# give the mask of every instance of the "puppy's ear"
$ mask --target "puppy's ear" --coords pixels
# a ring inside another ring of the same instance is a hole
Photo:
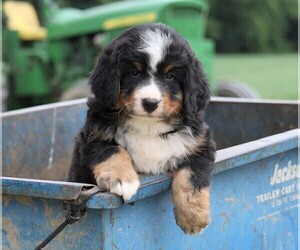
[[[98,104],[102,108],[114,108],[117,97],[118,99],[120,84],[120,79],[119,74],[117,70],[117,57],[114,53],[114,42],[105,49],[100,56],[94,69],[91,73],[89,77],[89,83],[91,87],[92,93],[94,94]]]
[[[192,62],[188,70],[185,78],[184,89],[184,108],[187,121],[192,121],[196,119],[201,111],[205,110],[206,107],[209,102],[210,98],[210,93],[208,83],[206,79],[200,63],[194,56],[191,60]]]

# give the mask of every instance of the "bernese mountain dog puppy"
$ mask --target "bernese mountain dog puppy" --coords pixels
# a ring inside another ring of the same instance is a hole
[[[129,29],[110,44],[101,54],[96,65],[89,78],[89,83],[94,96],[88,99],[88,110],[85,123],[75,140],[75,147],[68,181],[96,184],[102,189],[119,195],[128,201],[136,193],[140,185],[138,173],[153,174],[172,172],[174,178],[172,184],[172,197],[176,222],[188,235],[198,233],[210,223],[209,194],[209,187],[216,149],[208,126],[204,121],[204,111],[210,99],[209,88],[200,64],[185,39],[172,29],[162,24],[146,24]]]

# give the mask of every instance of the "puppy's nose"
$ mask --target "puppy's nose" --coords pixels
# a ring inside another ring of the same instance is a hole
[[[146,112],[151,113],[157,108],[160,101],[160,100],[153,98],[146,98],[142,99],[142,105],[144,108]]]

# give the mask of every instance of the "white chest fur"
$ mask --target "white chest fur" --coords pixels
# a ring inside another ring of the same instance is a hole
[[[191,153],[199,143],[195,137],[194,138],[187,127],[185,132],[178,132],[170,134],[166,138],[162,138],[160,135],[172,130],[172,127],[162,122],[161,122],[147,118],[138,118],[138,117],[129,121],[127,125],[118,129],[116,138],[117,142],[125,148],[130,155],[133,161],[135,167],[138,172],[147,173],[154,173],[152,174],[162,173],[177,167],[178,160]]]

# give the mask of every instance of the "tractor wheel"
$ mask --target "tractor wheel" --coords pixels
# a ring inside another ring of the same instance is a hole
[[[90,88],[87,83],[87,79],[81,79],[69,89],[66,90],[61,96],[59,100],[62,101],[72,100],[76,99],[85,98],[89,96],[91,94],[90,89]]]
[[[257,99],[261,98],[258,92],[254,89],[247,85],[236,81],[225,80],[223,81],[218,82],[217,87],[217,96],[228,97],[248,98]]]

